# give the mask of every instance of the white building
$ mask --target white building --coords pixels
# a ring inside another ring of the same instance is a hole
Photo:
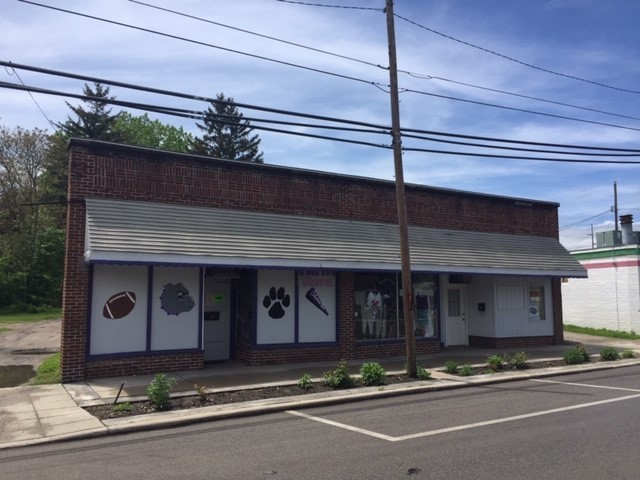
[[[588,278],[573,278],[564,280],[562,285],[563,315],[563,323],[594,328],[606,328],[611,330],[640,332],[640,232],[633,232],[632,215],[624,215],[620,217],[621,231],[602,232],[597,234],[597,246],[593,249],[570,252],[588,272]]]

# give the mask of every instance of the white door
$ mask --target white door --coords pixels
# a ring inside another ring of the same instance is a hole
[[[451,285],[447,287],[446,322],[446,346],[459,345],[468,345],[468,333],[466,303],[466,286],[462,285]]]
[[[205,277],[204,300],[204,361],[225,360],[230,359],[230,294],[231,290],[229,281],[225,282],[217,281],[212,277]]]

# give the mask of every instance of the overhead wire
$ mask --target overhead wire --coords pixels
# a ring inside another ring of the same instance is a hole
[[[129,89],[179,98],[206,102],[215,104],[232,105],[242,108],[282,115],[349,125],[385,131],[390,131],[390,126],[335,117],[332,117],[267,107],[250,104],[220,100],[213,98],[137,85],[108,79],[20,64],[0,60],[0,65],[50,75],[58,76],[97,83]],[[544,142],[538,142],[454,133],[402,127],[402,135],[415,134],[420,134],[440,136],[452,138],[497,143],[560,148],[565,149],[574,149],[592,151],[639,154],[640,149],[636,149],[590,146]],[[85,98],[81,95],[61,93],[74,98]],[[200,113],[200,111],[185,110],[186,113]],[[486,148],[492,148],[488,144]]]
[[[139,5],[191,19],[211,24],[236,31],[292,46],[339,58],[388,71],[388,68],[377,63],[317,48],[268,35],[218,22],[199,16],[162,7],[138,0],[128,0],[131,2]],[[454,80],[442,77],[399,69],[398,72],[418,79],[443,81],[458,85],[525,99],[537,101],[580,110],[634,120],[640,120],[640,117],[635,117],[566,103],[523,94],[516,93]],[[376,84],[383,91],[388,92]]]
[[[159,113],[197,119],[203,119],[206,113],[202,111],[192,110],[170,107],[165,107],[134,102],[78,94],[74,94],[36,87],[32,87],[4,82],[0,82],[0,88],[9,88],[19,90],[28,90],[40,93],[100,102]],[[502,155],[487,153],[452,151],[421,148],[404,146],[402,151],[409,152],[436,153],[449,155],[518,160],[570,163],[607,164],[626,164],[633,165],[640,164],[640,160],[635,161],[579,159],[575,158],[551,158],[515,155]],[[389,149],[390,145],[322,135],[278,129],[252,124],[253,129],[319,139],[329,140],[353,144]],[[213,123],[228,124],[228,121],[214,119]],[[576,154],[568,152],[547,152],[545,153]],[[494,146],[487,145],[483,147],[493,150]],[[316,128],[313,124],[306,127]],[[368,133],[385,133],[383,132],[364,132]],[[634,156],[640,156],[639,152]]]
[[[335,72],[315,68],[271,58],[204,42],[133,25],[104,18],[38,3],[31,0],[17,0],[23,3],[29,4],[99,21],[129,28],[174,39],[188,42],[250,57],[292,67],[371,85],[384,91],[384,87],[388,87],[377,82]],[[403,92],[413,93],[461,102],[530,114],[538,115],[565,120],[629,130],[640,131],[640,128],[631,127],[613,124],[542,112],[505,106],[456,97],[438,94],[412,89],[402,89]]]
[[[161,11],[203,22],[250,35],[255,36],[284,44],[335,57],[351,61],[378,68],[387,69],[387,68],[374,63],[353,57],[336,53],[290,41],[267,35],[215,21],[198,16],[175,10],[162,7],[138,0],[128,0],[132,3]]]
[[[611,210],[606,210],[606,211],[579,221],[559,227],[560,231],[574,226],[579,225],[585,222],[599,217],[603,215],[612,213]]]
[[[276,59],[214,44],[184,37],[130,24],[70,10],[43,4],[28,0],[17,0],[20,2],[90,19],[152,34],[160,36],[220,50],[282,65],[340,78],[375,86],[376,82],[325,70]]]
[[[55,124],[50,120],[35,98],[30,91],[26,91],[42,115],[52,128],[56,128]],[[5,66],[5,70],[10,77],[15,75],[22,85],[26,85],[16,70],[10,67]]]
[[[559,72],[534,65],[484,47],[479,46],[474,44],[443,33],[431,28],[425,26],[398,14],[394,12],[394,16],[408,23],[435,34],[448,39],[467,46],[499,57],[526,67],[554,75],[582,82],[613,90],[629,93],[640,94],[640,91],[610,85],[600,82],[572,75]]]
[[[296,4],[299,5],[319,7],[327,8],[348,9],[359,10],[380,11],[384,10],[380,8],[366,7],[347,6],[343,5],[327,4],[316,3],[291,0],[275,0],[282,3]]]

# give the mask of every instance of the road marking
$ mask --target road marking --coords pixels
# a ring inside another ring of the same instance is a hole
[[[604,386],[598,385],[581,383],[565,382],[555,381],[551,380],[537,379],[531,379],[535,382],[556,384],[574,386],[596,388],[603,389],[624,391],[633,392],[640,392],[640,389],[635,389],[619,387]]]
[[[329,425],[335,426],[340,428],[358,433],[392,442],[396,441],[394,437],[363,429],[342,423],[334,421],[292,410],[290,410],[285,412],[287,413],[305,418],[310,420]]]
[[[433,430],[395,437],[356,427],[339,422],[334,421],[292,410],[288,410],[287,413],[325,424],[391,442],[396,442],[420,438],[464,430],[505,423],[574,410],[592,407],[617,402],[640,398],[640,394],[635,394],[622,397],[585,403],[576,405],[546,410],[497,419],[450,427]]]

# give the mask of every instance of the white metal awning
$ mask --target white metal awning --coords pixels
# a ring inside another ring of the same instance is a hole
[[[99,199],[86,199],[86,233],[85,260],[90,263],[105,262],[272,268],[363,270],[401,270],[398,226],[391,224],[300,216],[142,202]],[[409,230],[411,269],[417,272],[467,273],[567,277],[587,277],[587,272],[555,238],[426,228],[411,226]]]

